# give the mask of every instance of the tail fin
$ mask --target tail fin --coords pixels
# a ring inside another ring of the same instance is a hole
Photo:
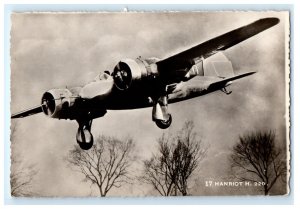
[[[208,58],[203,61],[204,75],[205,76],[215,76],[223,78],[231,77],[234,76],[234,73],[231,61],[229,61],[227,57],[221,52],[218,53]]]

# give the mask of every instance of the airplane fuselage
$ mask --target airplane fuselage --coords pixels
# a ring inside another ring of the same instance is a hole
[[[132,88],[125,91],[122,91],[116,88],[112,85],[108,85],[112,86],[105,91],[100,96],[99,94],[90,101],[93,106],[97,105],[100,109],[104,108],[108,110],[112,110],[133,109],[151,107],[153,106],[153,102],[152,98],[156,91],[159,87],[154,85],[152,86],[141,86],[138,88]],[[187,81],[178,83],[173,85],[173,89],[168,94],[168,103],[174,103],[189,99],[209,93],[219,89],[210,89],[209,85],[214,82],[222,79],[217,77],[201,76],[197,76]],[[89,84],[82,88],[89,92],[88,88],[94,89],[94,85],[99,85],[99,89],[102,86],[101,82],[108,82],[106,81],[98,81],[98,84]]]

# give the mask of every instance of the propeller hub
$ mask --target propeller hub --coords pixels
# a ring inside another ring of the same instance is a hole
[[[48,92],[47,92],[43,95],[41,103],[42,107],[42,111],[47,115],[51,116],[54,113],[55,109],[55,100],[52,94]]]

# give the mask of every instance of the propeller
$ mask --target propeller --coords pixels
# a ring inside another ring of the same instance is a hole
[[[52,115],[54,113],[55,109],[55,100],[52,94],[48,92],[47,92],[43,95],[42,100],[42,108],[43,112],[47,115]]]
[[[130,67],[125,63],[121,62],[117,64],[117,65],[114,69],[114,71],[112,75],[115,83],[116,87],[121,90],[125,90],[128,89],[131,83],[132,79],[132,75],[130,69]]]

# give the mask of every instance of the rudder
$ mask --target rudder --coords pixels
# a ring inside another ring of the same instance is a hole
[[[227,60],[229,59],[222,53],[220,52],[208,58],[203,61],[204,75],[205,76],[215,76],[224,78],[234,76],[234,73],[231,61]]]

